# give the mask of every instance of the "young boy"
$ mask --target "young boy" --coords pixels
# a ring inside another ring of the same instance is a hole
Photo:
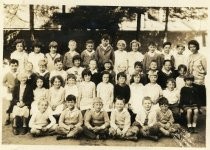
[[[82,126],[83,122],[83,117],[81,111],[77,109],[76,104],[76,97],[73,95],[67,95],[65,103],[66,107],[61,114],[60,118],[59,119],[59,127],[57,129],[57,133],[61,135],[57,136],[57,140],[68,138],[74,138],[78,136],[82,131],[83,130],[81,126]]]
[[[102,82],[100,82],[97,86],[97,97],[100,97],[102,99],[103,103],[103,109],[108,112],[112,112],[111,111],[113,107],[114,92],[114,88],[113,83],[112,85],[109,81],[110,76],[109,72],[105,71],[103,71],[102,74]]]
[[[73,64],[73,67],[67,70],[66,72],[69,74],[74,74],[76,76],[76,80],[77,82],[81,82],[82,80],[82,72],[84,69],[85,68],[81,67],[81,59],[80,55],[75,55],[72,60]]]
[[[38,111],[32,115],[30,120],[29,123],[29,127],[31,128],[30,132],[32,135],[32,136],[36,137],[48,135],[50,134],[50,135],[54,134],[57,127],[56,121],[54,117],[49,113],[49,109],[48,108],[49,104],[47,100],[46,99],[42,99],[38,101]]]
[[[90,62],[90,60],[95,59],[94,43],[92,40],[91,40],[87,40],[86,43],[86,48],[81,54],[82,63],[83,67],[88,68],[88,66]]]
[[[121,97],[125,100],[125,104],[127,104],[130,98],[130,88],[126,83],[126,81],[127,77],[125,73],[121,72],[117,74],[117,79],[118,83],[115,85],[114,86],[114,99],[117,99],[115,98],[119,96]]]
[[[75,55],[79,55],[78,51],[77,53],[76,50],[77,44],[75,40],[70,40],[68,43],[68,45],[69,51],[65,53],[63,61],[64,69],[66,70],[72,67],[73,67],[73,65],[72,60]]]
[[[13,123],[12,125],[13,129],[13,133],[14,135],[18,135],[19,133],[24,134],[28,133],[27,132],[27,123],[29,115],[29,111],[31,104],[33,100],[33,89],[30,87],[31,86],[26,84],[28,76],[24,73],[20,73],[19,75],[18,73],[18,79],[20,82],[20,84],[15,87],[14,88],[12,96],[13,98],[11,102],[11,104],[8,110],[7,109],[7,113],[11,113],[12,111],[13,119]]]
[[[114,50],[112,46],[110,44],[110,36],[108,34],[104,34],[101,39],[101,43],[96,49],[95,57],[98,64],[98,67],[99,71],[102,71],[104,61],[111,60],[113,64],[115,63],[115,59]]]
[[[12,98],[12,93],[14,89],[15,85],[16,87],[18,83],[17,75],[17,71],[18,65],[19,64],[17,60],[15,59],[11,59],[9,63],[10,69],[4,76],[3,79],[3,84],[6,89],[6,93],[7,92],[5,96],[5,99],[9,101],[9,105],[10,105]],[[5,125],[9,125],[11,123],[10,120],[10,113],[6,113],[6,120]]]
[[[175,70],[178,70],[178,66],[182,64],[182,65],[186,65],[187,67],[187,56],[184,54],[183,53],[185,50],[185,46],[182,44],[178,44],[176,47],[176,51],[174,55],[175,62],[174,67],[175,65]]]
[[[110,118],[110,126],[111,126],[109,130],[109,135],[112,137],[116,138],[125,139],[127,136],[127,132],[129,129],[131,124],[130,115],[128,111],[125,107],[125,99],[122,97],[116,97],[115,102],[115,108],[116,109],[112,110]]]
[[[197,133],[196,126],[197,124],[198,114],[200,107],[200,101],[199,92],[196,87],[195,87],[193,83],[194,81],[194,76],[189,74],[187,74],[184,79],[185,83],[185,86],[181,89],[180,96],[180,106],[181,112],[186,112],[187,123],[188,131],[192,133]]]
[[[157,141],[159,140],[158,133],[158,126],[156,124],[156,112],[153,108],[152,110],[152,102],[150,97],[144,97],[142,101],[143,110],[142,108],[137,114],[135,121],[132,126],[130,130],[128,131],[128,135],[131,136],[138,136],[147,138],[152,140]]]
[[[143,69],[146,74],[149,70],[150,65],[153,59],[154,60],[157,62],[157,70],[160,70],[162,68],[162,64],[164,60],[163,56],[160,54],[156,52],[156,48],[157,48],[156,44],[154,42],[150,42],[148,45],[148,52],[144,55],[143,64]]]
[[[168,100],[164,97],[163,97],[161,98],[160,98],[158,103],[159,103],[160,110],[157,111],[157,115],[156,116],[157,120],[157,124],[161,133],[166,136],[174,137],[175,136],[179,138],[177,139],[180,139],[180,135],[178,134],[180,130],[180,125],[178,124],[174,124],[174,120],[172,111],[169,108],[169,104]]]
[[[45,59],[41,59],[40,61],[39,59],[38,66],[39,64],[39,69],[36,73],[37,76],[42,76],[44,79],[43,87],[47,89],[49,89],[49,83],[50,73],[47,69],[47,60]]]
[[[109,119],[107,112],[102,110],[103,106],[102,98],[96,97],[93,102],[93,109],[86,111],[84,119],[85,120],[84,123],[85,127],[84,128],[84,133],[88,138],[95,139],[106,139],[108,135]]]
[[[100,73],[98,71],[97,67],[97,63],[95,59],[91,59],[93,60],[90,60],[89,65],[89,69],[91,72],[92,76],[91,77],[91,81],[95,83],[96,87],[100,82],[101,80]]]
[[[174,66],[175,60],[173,55],[171,53],[171,44],[172,46],[171,42],[164,42],[163,45],[163,49],[162,53],[164,60],[171,60],[172,64],[173,68]]]
[[[63,66],[62,59],[60,58],[56,58],[54,62],[55,69],[50,72],[50,76],[49,80],[51,80],[52,77],[55,76],[59,75],[63,78],[64,82],[66,81],[67,77],[67,72],[63,70]]]
[[[174,78],[176,78],[175,75],[174,71],[172,69],[172,61],[170,60],[164,60],[162,69],[158,72],[158,76],[157,83],[162,87],[160,88],[165,89],[166,87],[166,85],[167,79],[172,78],[176,79]]]
[[[57,54],[58,43],[55,41],[51,41],[49,44],[49,50],[50,52],[45,55],[46,58],[48,63],[47,64],[47,70],[50,71],[54,70],[55,69],[54,62],[56,58],[60,58],[61,56],[58,52]]]
[[[182,65],[182,64],[178,66],[178,73],[179,75],[176,79],[176,88],[179,92],[180,94],[181,88],[185,86],[185,83],[184,78],[187,72],[187,66],[186,65]]]
[[[33,64],[33,71],[36,72],[40,69],[39,68],[38,64],[39,60],[44,59],[44,54],[40,52],[41,50],[41,42],[37,41],[39,40],[34,40],[36,41],[33,41],[33,45],[32,49],[33,47],[33,52],[29,53],[28,60],[30,62]]]

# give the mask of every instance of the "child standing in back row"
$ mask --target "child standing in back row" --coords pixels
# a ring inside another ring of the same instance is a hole
[[[72,60],[75,55],[79,55],[78,51],[77,53],[76,50],[77,44],[75,40],[70,40],[68,44],[69,51],[65,53],[63,61],[64,69],[65,70],[69,69],[69,68],[73,67],[73,61]]]
[[[81,54],[82,63],[83,67],[88,68],[88,66],[90,62],[90,60],[95,59],[94,43],[92,40],[91,40],[87,40],[86,43],[86,48]]]

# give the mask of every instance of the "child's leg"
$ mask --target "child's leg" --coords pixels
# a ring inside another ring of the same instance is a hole
[[[95,131],[94,133],[91,129],[90,131],[86,126],[84,127],[83,128],[83,132],[85,136],[91,139],[96,139],[97,135],[95,133]]]
[[[196,127],[197,125],[198,114],[199,110],[197,108],[193,110],[193,124],[192,122],[193,133],[197,133]]]
[[[70,131],[62,127],[60,127],[58,126],[56,130],[57,133],[61,135],[67,135]]]
[[[41,130],[35,128],[31,128],[30,132],[32,135],[33,136],[40,136],[41,134]]]
[[[192,127],[191,121],[192,113],[192,109],[188,108],[190,109],[187,109],[186,115],[187,121],[187,126],[188,128]]]
[[[77,137],[77,135],[83,131],[83,128],[81,127],[74,127],[76,128],[72,128],[74,129],[70,131],[67,135],[67,137]]]
[[[136,126],[132,126],[131,129],[130,127],[126,133],[126,137],[133,136],[137,136],[139,132],[139,128]]]
[[[111,127],[109,129],[109,135],[112,137],[116,136],[117,133],[115,129]]]

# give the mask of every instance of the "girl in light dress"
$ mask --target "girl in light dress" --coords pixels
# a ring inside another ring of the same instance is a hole
[[[34,98],[34,100],[31,105],[30,115],[35,114],[38,110],[38,101],[43,100],[48,100],[49,96],[49,92],[47,88],[46,90],[43,86],[44,82],[44,77],[40,76],[37,76],[36,81],[36,86],[37,86],[35,90],[33,90]]]

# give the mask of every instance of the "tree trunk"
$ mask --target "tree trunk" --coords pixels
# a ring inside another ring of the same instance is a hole
[[[141,23],[141,14],[138,10],[137,15],[137,27],[136,32],[137,30],[136,35],[136,40],[139,40],[139,37],[141,25],[140,21]]]
[[[168,25],[169,11],[169,7],[166,8],[166,12],[165,25],[165,30],[164,31],[165,35],[164,40],[167,41],[168,35],[167,36],[168,32]]]
[[[34,6],[32,5],[29,6],[30,18],[30,32],[31,40],[34,40]]]

